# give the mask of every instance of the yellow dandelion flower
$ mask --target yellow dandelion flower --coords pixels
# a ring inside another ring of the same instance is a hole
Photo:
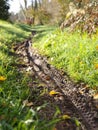
[[[3,76],[0,76],[0,81],[3,81],[7,79]]]
[[[58,92],[57,92],[54,90],[50,91],[49,94],[50,96],[55,95],[60,93]]]
[[[95,65],[95,69],[98,69],[98,63],[96,64]]]

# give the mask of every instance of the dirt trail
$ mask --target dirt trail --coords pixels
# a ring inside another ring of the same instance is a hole
[[[55,96],[49,96],[46,91],[46,93],[42,94],[38,100],[36,100],[35,104],[37,105],[41,105],[46,102],[45,101],[49,103],[48,107],[42,111],[41,110],[40,114],[42,117],[51,119],[51,118],[55,112],[55,107],[56,105],[60,108],[61,114],[62,115],[66,114],[67,115],[71,116],[72,118],[76,117],[80,122],[81,124],[78,128],[75,124],[74,121],[70,120],[64,121],[64,120],[57,124],[56,126],[57,130],[98,130],[97,110],[96,110],[92,96],[90,93],[89,89],[82,83],[78,84],[76,84],[70,80],[68,76],[64,73],[62,71],[58,71],[58,70],[48,63],[46,58],[39,55],[37,51],[32,48],[32,42],[31,38],[28,38],[28,39],[20,44],[16,45],[14,49],[15,51],[19,56],[20,61],[24,62],[24,65],[20,68],[25,68],[25,71],[30,71],[31,73],[31,77],[33,78],[33,82],[35,77],[42,85],[39,85],[39,83],[32,82],[30,88],[32,95],[33,98],[30,99],[34,101],[34,95],[37,96],[41,94],[40,92],[49,90],[48,91],[48,92],[52,90],[59,92],[60,93],[53,95]],[[39,90],[36,92],[34,91]]]

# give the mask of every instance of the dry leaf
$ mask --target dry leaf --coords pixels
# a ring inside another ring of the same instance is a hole
[[[98,44],[96,47],[96,50],[98,50]]]
[[[46,80],[50,80],[51,79],[50,76],[46,76],[45,78]]]
[[[70,119],[72,118],[68,115],[64,115],[63,114],[62,119],[67,120],[65,119]]]
[[[50,96],[59,94],[61,93],[54,91],[56,90],[53,90],[49,92],[49,94]]]
[[[94,99],[98,99],[98,93],[94,95],[93,98]]]
[[[53,130],[57,130],[57,128],[53,128]]]
[[[84,93],[81,89],[79,92],[80,94],[84,94]]]
[[[96,109],[98,109],[98,105],[95,105]]]
[[[96,64],[95,65],[95,69],[98,69],[98,63]]]
[[[98,93],[96,93],[93,97],[95,106],[98,110]]]
[[[29,102],[28,100],[24,100],[23,103],[24,106],[28,106],[29,107],[33,105],[33,102]]]
[[[3,76],[0,76],[0,81],[3,81],[7,79]]]
[[[25,105],[29,107],[33,105],[33,102],[30,102]]]

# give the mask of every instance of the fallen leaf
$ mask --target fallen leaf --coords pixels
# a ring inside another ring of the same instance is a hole
[[[72,14],[73,13],[69,12],[66,14],[66,19],[68,19]]]
[[[53,130],[57,130],[57,128],[53,128]]]
[[[98,105],[95,105],[96,109],[98,109]]]
[[[0,81],[3,81],[7,79],[3,76],[0,76]]]
[[[84,94],[84,93],[81,89],[79,92],[80,94]]]
[[[54,91],[56,90],[53,90],[49,92],[49,94],[50,96],[59,94],[61,93]]]
[[[98,44],[96,47],[96,50],[98,50]]]
[[[64,115],[63,114],[62,119],[67,120],[65,119],[70,119],[72,118],[68,115]]]
[[[25,105],[29,107],[33,105],[33,102],[30,102]]]
[[[96,93],[93,97],[93,99],[98,99],[98,93]]]
[[[98,69],[98,63],[96,64],[95,65],[95,69]]]
[[[50,80],[51,79],[50,76],[46,76],[45,78],[46,80]]]
[[[24,100],[23,103],[24,106],[28,106],[29,107],[33,105],[33,102],[29,102],[28,100]]]
[[[25,107],[28,102],[27,98],[26,100],[23,101],[23,104]]]

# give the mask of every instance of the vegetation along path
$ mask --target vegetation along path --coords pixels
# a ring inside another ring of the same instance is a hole
[[[59,120],[55,128],[55,129],[59,130],[68,130],[66,129],[73,130],[98,130],[97,111],[95,105],[93,97],[92,99],[92,94],[90,93],[89,88],[85,87],[85,84],[81,83],[77,84],[70,80],[70,78],[63,72],[58,70],[47,62],[47,58],[40,56],[36,50],[31,46],[32,44],[32,40],[33,39],[29,38],[25,41],[21,42],[21,44],[19,44],[15,45],[14,49],[17,54],[18,54],[20,62],[22,62],[19,67],[19,72],[22,69],[29,72],[32,79],[33,80],[29,86],[30,86],[30,90],[31,94],[30,99],[31,100],[33,101],[35,105],[41,105],[46,102],[43,101],[50,103],[48,104],[52,103],[52,105],[49,105],[45,108],[39,112],[41,116],[41,119],[46,118],[50,120],[53,115],[55,111],[53,105],[54,104],[56,104],[60,109],[62,117],[62,121],[60,117]],[[34,80],[35,78],[40,81],[40,85]],[[38,98],[37,99],[36,102],[34,102],[34,97]]]

